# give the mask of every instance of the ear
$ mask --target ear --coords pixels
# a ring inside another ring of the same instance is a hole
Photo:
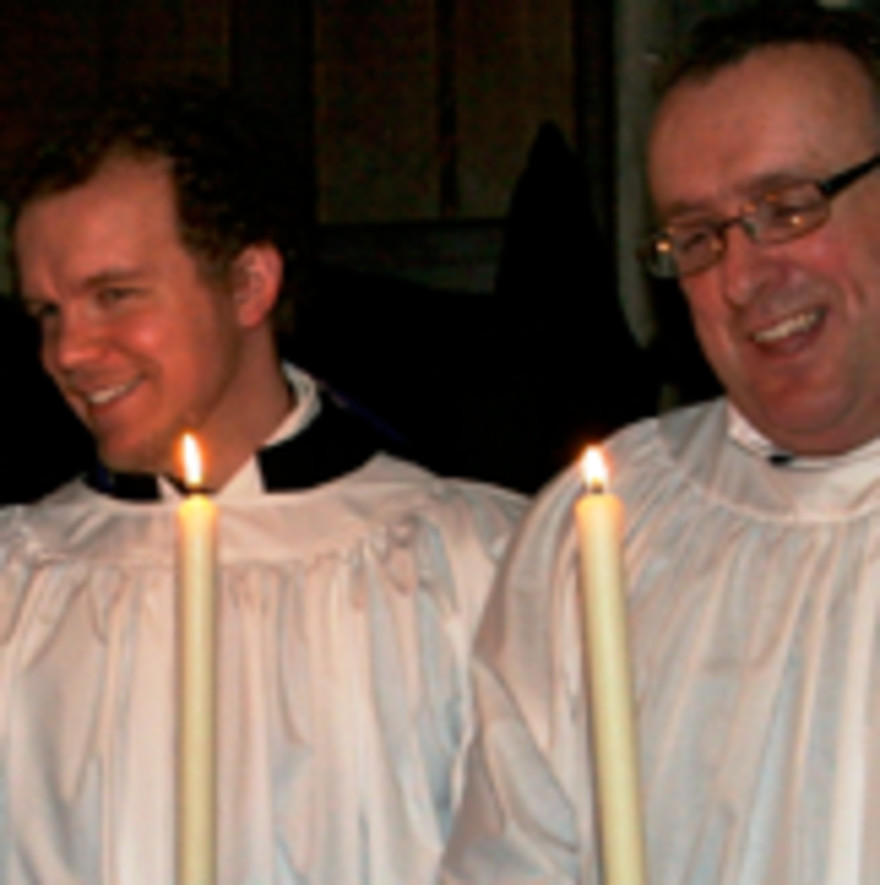
[[[268,320],[277,301],[283,277],[283,260],[278,249],[273,244],[265,243],[247,246],[235,260],[232,271],[233,296],[238,323],[244,328],[253,328]]]

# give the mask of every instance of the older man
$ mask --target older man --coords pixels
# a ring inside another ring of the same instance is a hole
[[[461,789],[461,756],[471,729],[471,696],[467,672],[471,640],[495,567],[521,505],[513,495],[472,484],[447,482],[383,453],[384,441],[297,368],[279,364],[271,319],[294,254],[284,164],[270,127],[221,91],[151,89],[88,118],[43,151],[23,183],[14,218],[14,242],[21,298],[41,329],[43,365],[95,440],[100,461],[95,470],[33,506],[6,511],[0,520],[0,873],[6,883],[168,883],[174,880],[175,662],[174,522],[180,474],[176,451],[183,430],[195,430],[207,455],[206,481],[219,509],[218,881],[224,883],[412,883],[432,881]]]
[[[880,33],[873,22],[852,11],[742,12],[704,22],[669,77],[655,116],[648,149],[649,181],[660,225],[645,250],[653,272],[680,280],[703,350],[727,392],[725,398],[632,426],[611,439],[608,449],[627,515],[625,549],[651,883],[815,884],[880,882],[878,728],[880,724],[880,294]],[[572,505],[581,488],[573,470],[553,484],[537,502],[513,550],[481,633],[477,667],[480,721],[468,792],[451,841],[447,865],[449,882],[595,882],[600,875],[581,659]]]

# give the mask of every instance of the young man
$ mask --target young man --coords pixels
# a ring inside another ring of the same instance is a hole
[[[680,279],[702,347],[726,390],[726,398],[630,427],[609,441],[615,488],[626,506],[625,556],[638,713],[650,882],[726,885],[851,883],[880,881],[880,860],[875,833],[880,807],[880,769],[876,749],[880,702],[877,587],[880,581],[880,103],[877,26],[857,13],[840,11],[751,11],[706,21],[668,82],[656,113],[648,148],[649,181],[660,224],[647,249],[653,271]],[[583,489],[573,469],[545,492],[524,524],[487,613],[476,654],[480,721],[468,789],[449,847],[446,882],[600,882],[582,657],[572,505]]]
[[[35,506],[7,511],[0,519],[0,710],[0,877],[4,882],[163,883],[174,879],[175,805],[175,526],[181,433],[194,430],[207,456],[206,486],[214,492],[219,512],[219,610],[218,867],[220,883],[411,883],[432,881],[461,787],[460,759],[472,723],[467,668],[473,632],[495,568],[521,504],[513,495],[473,484],[445,482],[386,454],[374,432],[331,401],[308,375],[278,360],[271,320],[294,249],[283,158],[273,150],[273,133],[219,90],[143,90],[84,122],[43,151],[24,180],[14,216],[14,243],[21,298],[41,329],[43,365],[94,438],[101,462],[89,477],[71,483]]]

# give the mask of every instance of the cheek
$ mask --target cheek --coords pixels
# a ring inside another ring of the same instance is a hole
[[[716,371],[716,373],[723,374],[726,366],[731,360],[732,349],[726,331],[716,322],[705,317],[695,318],[695,331],[696,337],[704,356]]]
[[[45,331],[41,331],[40,335],[39,350],[39,356],[42,367],[49,375],[54,376],[57,374],[55,367],[55,349],[51,334]]]
[[[60,343],[58,330],[50,327],[39,331],[39,360],[44,371],[58,386],[63,388],[67,372],[62,368],[59,350]]]
[[[142,315],[125,319],[117,322],[113,337],[115,348],[119,354],[141,362],[163,364],[178,359],[192,348],[192,343],[185,340],[181,334],[180,325],[176,318],[157,315]]]
[[[720,293],[714,292],[708,284],[696,286],[689,286],[686,295],[690,319],[697,338],[706,355],[712,358],[717,352],[718,356],[730,346],[729,312]]]
[[[880,249],[876,248],[880,240],[880,220],[875,221],[873,207],[871,212],[842,213],[821,229],[813,237],[805,237],[802,242],[804,249],[803,257],[804,263],[814,277],[822,279],[829,291],[838,291],[838,300],[842,300],[845,306],[861,312],[866,305],[880,304]]]
[[[875,326],[880,320],[880,250],[865,252],[852,256],[847,267],[839,272],[839,279],[851,281],[847,288],[849,295],[849,309],[857,315],[863,317],[867,316]],[[877,241],[880,242],[880,234]]]
[[[148,343],[157,364],[161,365],[167,383],[175,387],[182,396],[197,396],[217,383],[217,377],[222,376],[230,360],[228,343],[217,324],[215,316],[208,315],[195,317],[189,316],[174,324],[163,334],[158,332]]]

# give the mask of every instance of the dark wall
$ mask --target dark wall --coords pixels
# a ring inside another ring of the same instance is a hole
[[[0,390],[2,394],[3,429],[0,433],[0,504],[28,501],[48,492],[84,466],[89,461],[91,449],[87,436],[78,421],[68,409],[39,365],[37,338],[32,324],[7,297],[0,297]]]

